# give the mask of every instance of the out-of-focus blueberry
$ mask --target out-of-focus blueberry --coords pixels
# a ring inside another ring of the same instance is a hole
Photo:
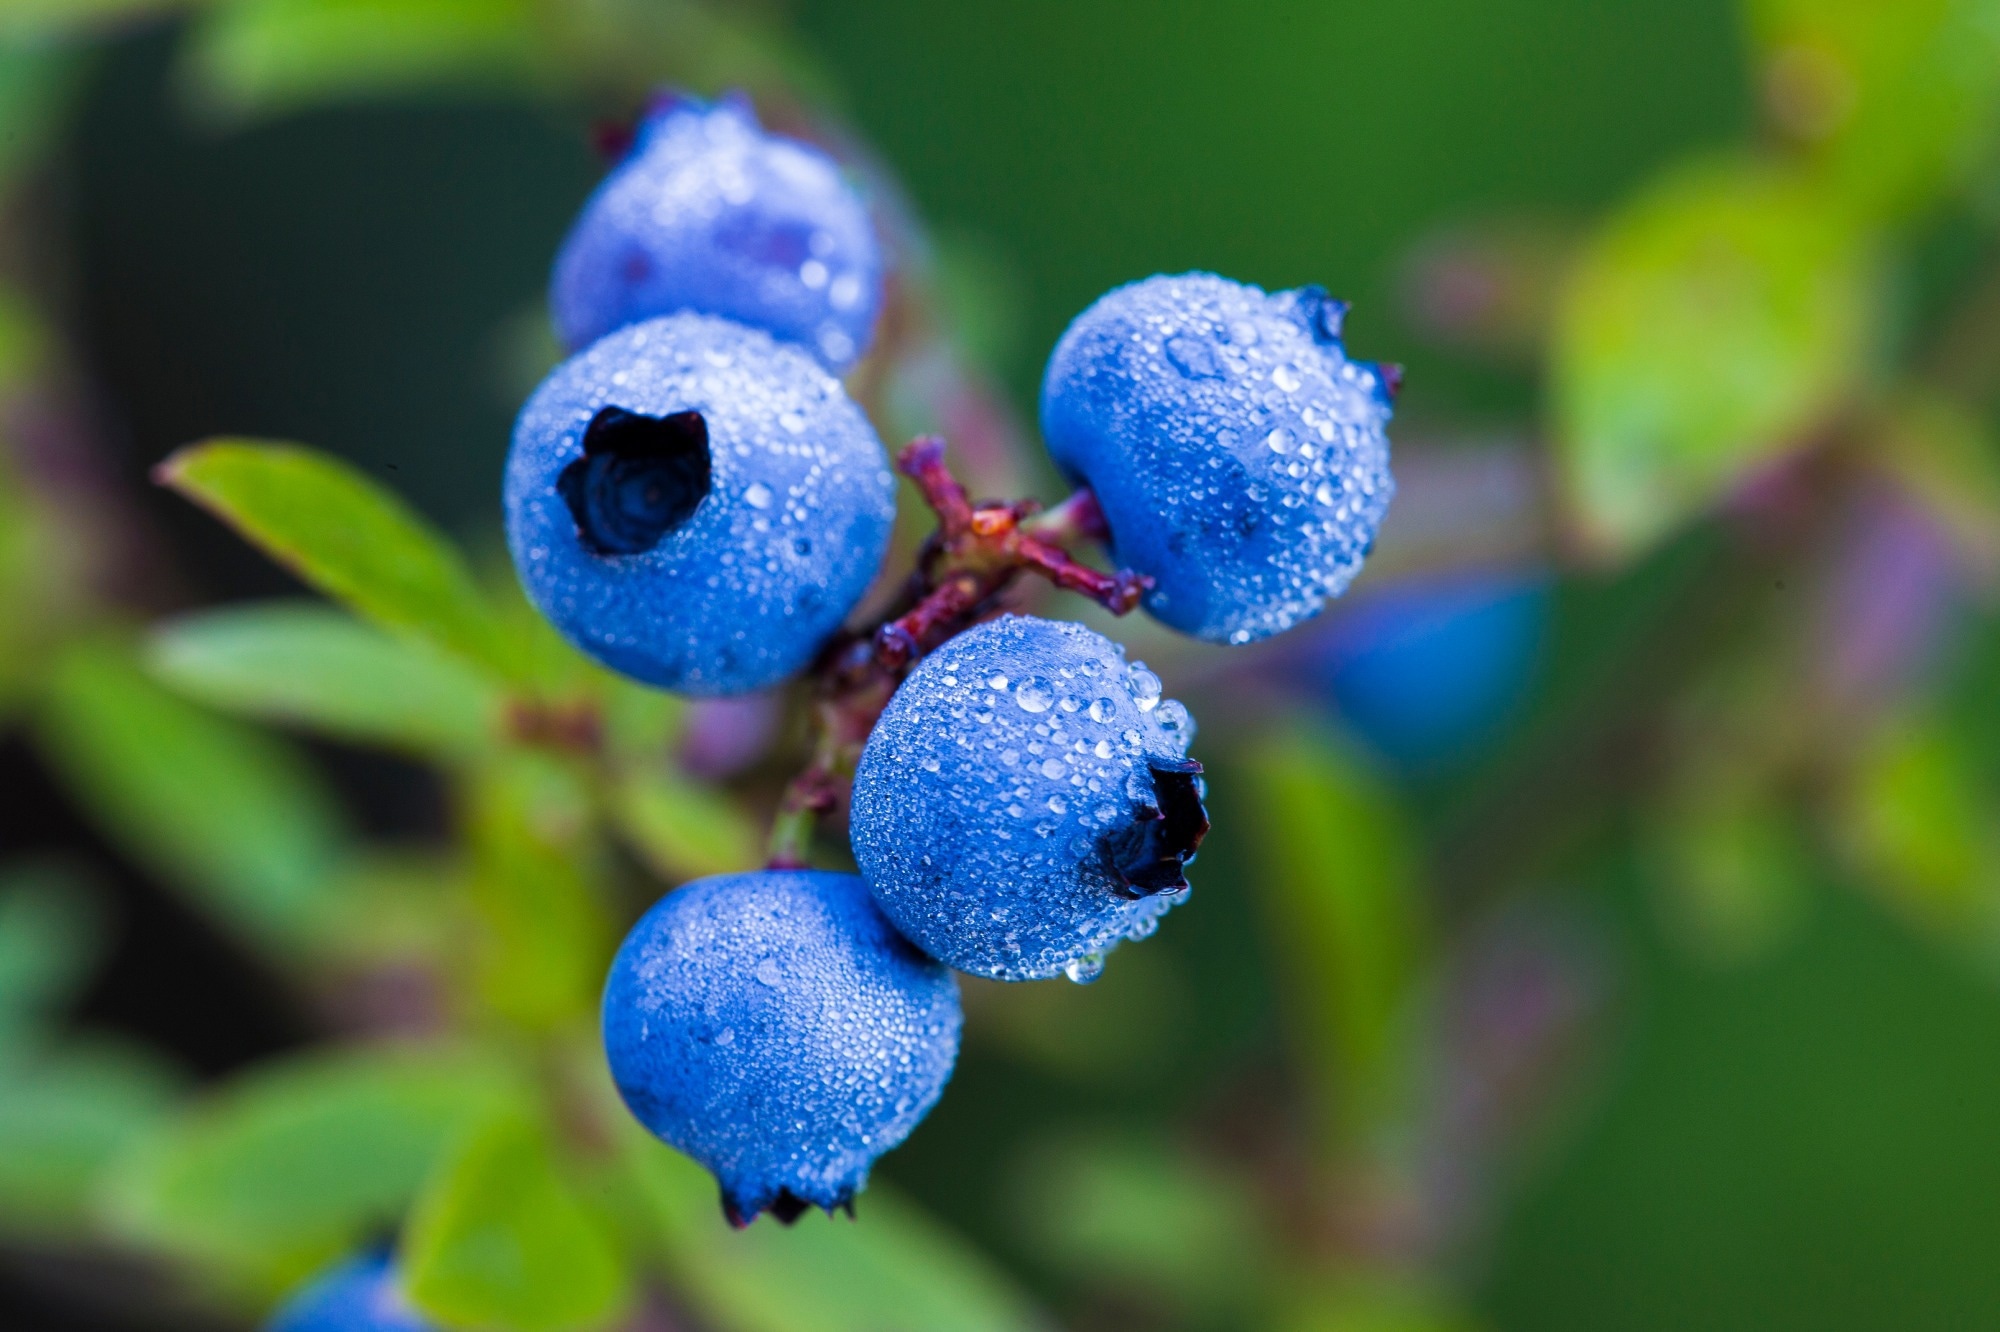
[[[832,160],[812,147],[762,131],[747,100],[729,99],[711,107],[691,98],[668,96],[639,125],[632,149],[589,199],[560,250],[551,282],[551,308],[559,336],[574,351],[629,323],[686,310],[726,317],[805,347],[831,370],[842,371],[866,350],[882,300],[883,260],[869,212]]]
[[[1411,579],[1376,588],[1341,607],[1315,651],[1316,666],[1344,719],[1370,746],[1400,767],[1417,772],[1449,765],[1492,737],[1525,699],[1539,658],[1550,610],[1551,580],[1543,569],[1465,571]]]
[[[393,1264],[386,1252],[352,1258],[319,1275],[296,1293],[274,1314],[265,1332],[436,1332],[435,1326],[412,1308],[398,1288]]]

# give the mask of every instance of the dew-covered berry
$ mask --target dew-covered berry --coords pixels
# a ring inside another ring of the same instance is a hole
[[[867,743],[854,782],[850,842],[862,873],[891,922],[927,953],[968,973],[996,979],[1092,978],[1117,941],[1152,933],[1161,914],[1186,897],[1185,867],[1207,829],[1199,764],[1186,758],[1194,724],[1181,703],[1162,699],[1160,681],[1140,663],[1127,664],[1121,647],[1079,624],[1009,616],[974,627],[933,652],[902,682]]]
[[[870,213],[831,159],[809,146],[762,131],[747,101],[732,98],[712,107],[686,97],[667,97],[640,123],[632,149],[589,199],[558,254],[551,285],[551,310],[560,338],[574,350],[632,322],[685,310],[727,317],[806,347],[829,368],[842,371],[866,349],[881,301],[883,262]]]
[[[769,870],[704,878],[668,894],[632,928],[613,964],[603,1000],[603,1034],[612,1075],[628,1107],[650,1130],[715,1173],[731,1222],[745,1225],[766,1208],[788,1222],[810,1205],[830,1210],[851,1202],[876,1158],[902,1141],[936,1101],[952,1071],[962,1019],[955,979],[896,933],[854,875],[804,870]]]
[[[740,693],[768,686],[801,669],[864,593],[884,554],[894,513],[894,482],[879,438],[837,382],[799,349],[727,320],[681,313],[622,329],[557,368],[532,396],[519,417],[505,474],[504,501],[510,550],[530,599],[572,643],[614,669],[656,686],[702,695]]]
[[[386,1252],[351,1258],[316,1277],[294,1295],[272,1317],[265,1332],[435,1332],[434,1325],[411,1306],[399,1288],[393,1264]]]
[[[1107,293],[1077,318],[1059,341],[1046,372],[1041,399],[1042,427],[1053,459],[1072,480],[1095,491],[1119,562],[1156,580],[1145,607],[1172,628],[1210,641],[1244,643],[1289,629],[1343,590],[1362,565],[1393,492],[1386,432],[1397,373],[1392,367],[1348,360],[1340,337],[1344,305],[1314,287],[1275,294],[1209,274],[1152,277]]]

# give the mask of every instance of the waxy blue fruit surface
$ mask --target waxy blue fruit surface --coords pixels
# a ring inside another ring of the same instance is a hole
[[[651,1131],[716,1174],[730,1218],[744,1224],[768,1207],[786,1220],[808,1204],[831,1210],[852,1200],[876,1158],[902,1141],[934,1104],[953,1070],[962,1018],[955,978],[897,934],[854,875],[806,870],[769,870],[700,879],[668,894],[634,926],[616,957],[603,997],[602,1034],[614,1080],[628,1107]]]
[[[1347,358],[1339,333],[1344,306],[1315,288],[1272,294],[1211,274],[1153,277],[1107,293],[1078,317],[1061,338],[1046,370],[1040,416],[1050,453],[1067,476],[1094,491],[1108,525],[1117,562],[1156,579],[1143,604],[1162,623],[1205,640],[1242,644],[1280,632],[1319,611],[1360,569],[1393,494],[1386,426],[1391,414],[1391,371]]]
[[[1194,725],[1182,704],[1161,698],[1160,680],[1141,664],[1125,662],[1122,647],[1078,624],[1007,615],[961,633],[924,659],[897,690],[866,745],[854,782],[850,839],[859,868],[890,920],[926,953],[968,973],[995,979],[1089,978],[1116,942],[1152,932],[1160,915],[1187,896],[1185,883],[1130,882],[1145,859],[1136,843],[1164,804],[1163,783],[1199,801],[1199,768],[1185,760]]]
[[[865,592],[885,553],[894,515],[894,480],[878,437],[837,381],[798,348],[724,319],[682,313],[621,329],[557,368],[530,397],[518,420],[505,473],[504,506],[510,551],[529,598],[573,644],[613,669],[652,685],[701,696],[742,693],[771,685],[802,669]],[[627,472],[595,466],[618,456],[603,450],[633,449]]]

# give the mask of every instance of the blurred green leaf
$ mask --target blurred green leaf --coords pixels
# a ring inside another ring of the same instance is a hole
[[[1880,319],[1870,245],[1852,221],[1795,175],[1755,161],[1725,159],[1680,167],[1613,216],[1588,247],[1564,293],[1551,357],[1561,480],[1581,535],[1603,556],[1628,557],[1722,496],[1756,468],[1799,446],[1855,391]]]
[[[486,88],[545,82],[555,73],[530,0],[236,0],[212,10],[193,30],[184,49],[182,76],[191,97],[204,111],[236,118],[268,116],[327,101],[394,95],[441,88]]]
[[[105,639],[80,642],[64,653],[52,669],[36,723],[41,751],[95,818],[134,858],[180,887],[227,925],[257,942],[298,950],[310,947],[314,929],[328,909],[329,876],[343,854],[345,835],[334,801],[296,754],[263,734],[184,702],[146,677],[126,646]]]
[[[1944,523],[1970,571],[1990,588],[2000,581],[2000,451],[1980,422],[1948,398],[1911,389],[1889,400],[1869,437],[1872,456]]]
[[[631,769],[620,778],[614,797],[613,813],[626,840],[661,877],[671,882],[753,868],[762,861],[762,840],[756,827],[728,797],[668,772],[660,763]]]
[[[429,640],[505,677],[513,670],[494,616],[456,548],[400,500],[342,461],[298,446],[242,440],[216,440],[182,449],[157,466],[155,478],[216,514],[304,580],[388,630]]]
[[[2000,4],[1983,0],[1753,0],[1747,6],[1752,32],[1763,49],[1766,104],[1779,125],[1813,148],[1835,190],[1864,211],[1886,214],[1911,211],[1962,180],[1992,142],[2000,100]]]
[[[1302,1072],[1316,1085],[1335,1140],[1360,1132],[1386,1109],[1396,1079],[1394,1033],[1412,996],[1425,918],[1413,831],[1394,797],[1347,751],[1323,736],[1304,733],[1269,739],[1252,753],[1247,778],[1267,867],[1260,884],[1269,937],[1281,964],[1286,1002]]]
[[[272,1297],[385,1227],[395,1225],[447,1148],[475,1123],[501,1110],[520,1094],[505,1071],[485,1058],[454,1049],[379,1047],[319,1053],[268,1064],[240,1077],[135,1149],[118,1167],[109,1195],[110,1220],[123,1237],[197,1264],[215,1283],[252,1298]]]
[[[600,1325],[631,1298],[630,1278],[602,1222],[588,1210],[563,1176],[543,1129],[523,1115],[506,1115],[483,1126],[441,1166],[415,1206],[401,1250],[405,1286],[413,1301],[442,1324],[523,1332],[549,1332]]]
[[[97,900],[74,872],[54,861],[12,863],[0,872],[0,1065],[22,1048],[33,1028],[56,1014],[80,991],[101,951],[103,927]]]
[[[1921,924],[1982,948],[2000,944],[2000,800],[1982,786],[1976,759],[1966,751],[1956,730],[1933,717],[1917,716],[1886,724],[1867,744],[1852,767],[1847,788],[1835,810],[1835,834],[1868,879],[1894,905]]]
[[[390,637],[335,608],[303,601],[233,607],[182,617],[153,632],[147,659],[154,675],[173,688],[206,704],[256,719],[303,726],[346,739],[406,750],[422,756],[457,760],[491,744],[502,702],[489,680],[418,640]]]
[[[0,1231],[45,1238],[79,1239],[89,1232],[100,1182],[106,1167],[163,1120],[179,1091],[179,1080],[158,1059],[120,1042],[72,1041],[24,1066],[10,1067],[0,1079]]]
[[[466,790],[466,823],[472,857],[470,893],[478,930],[468,960],[479,1001],[491,1011],[529,1027],[555,1027],[593,1014],[614,940],[608,916],[589,876],[601,853],[587,793],[564,765],[538,754],[518,754],[475,774]]]
[[[971,1332],[1023,1332],[1049,1325],[1003,1275],[945,1227],[878,1184],[858,1199],[857,1221],[811,1212],[788,1229],[766,1220],[735,1232],[722,1219],[715,1182],[701,1167],[651,1139],[634,1125],[627,1129],[631,1167],[677,1286],[708,1321],[736,1332]]]
[[[1036,1144],[1011,1174],[1015,1217],[1040,1259],[1051,1268],[1091,1289],[1135,1293],[1147,1302],[1164,1301],[1179,1309],[1213,1313],[1255,1293],[1275,1252],[1258,1216],[1256,1197],[1240,1182],[1180,1150],[1121,1131],[1093,1137],[1072,1137]]]

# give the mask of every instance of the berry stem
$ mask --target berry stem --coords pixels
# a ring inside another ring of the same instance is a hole
[[[772,868],[806,868],[812,839],[821,819],[845,810],[855,767],[868,737],[901,680],[925,654],[997,610],[1001,597],[1022,573],[1031,572],[1122,615],[1135,608],[1152,580],[1127,569],[1108,574],[1077,561],[1065,547],[1085,539],[1103,540],[1108,536],[1094,494],[1083,488],[1045,514],[1033,500],[975,504],[945,462],[945,444],[941,437],[924,435],[900,452],[896,464],[937,516],[937,529],[923,545],[897,613],[871,628],[846,633],[829,646],[814,669],[813,754],[807,766],[786,786],[771,831],[768,862]]]

